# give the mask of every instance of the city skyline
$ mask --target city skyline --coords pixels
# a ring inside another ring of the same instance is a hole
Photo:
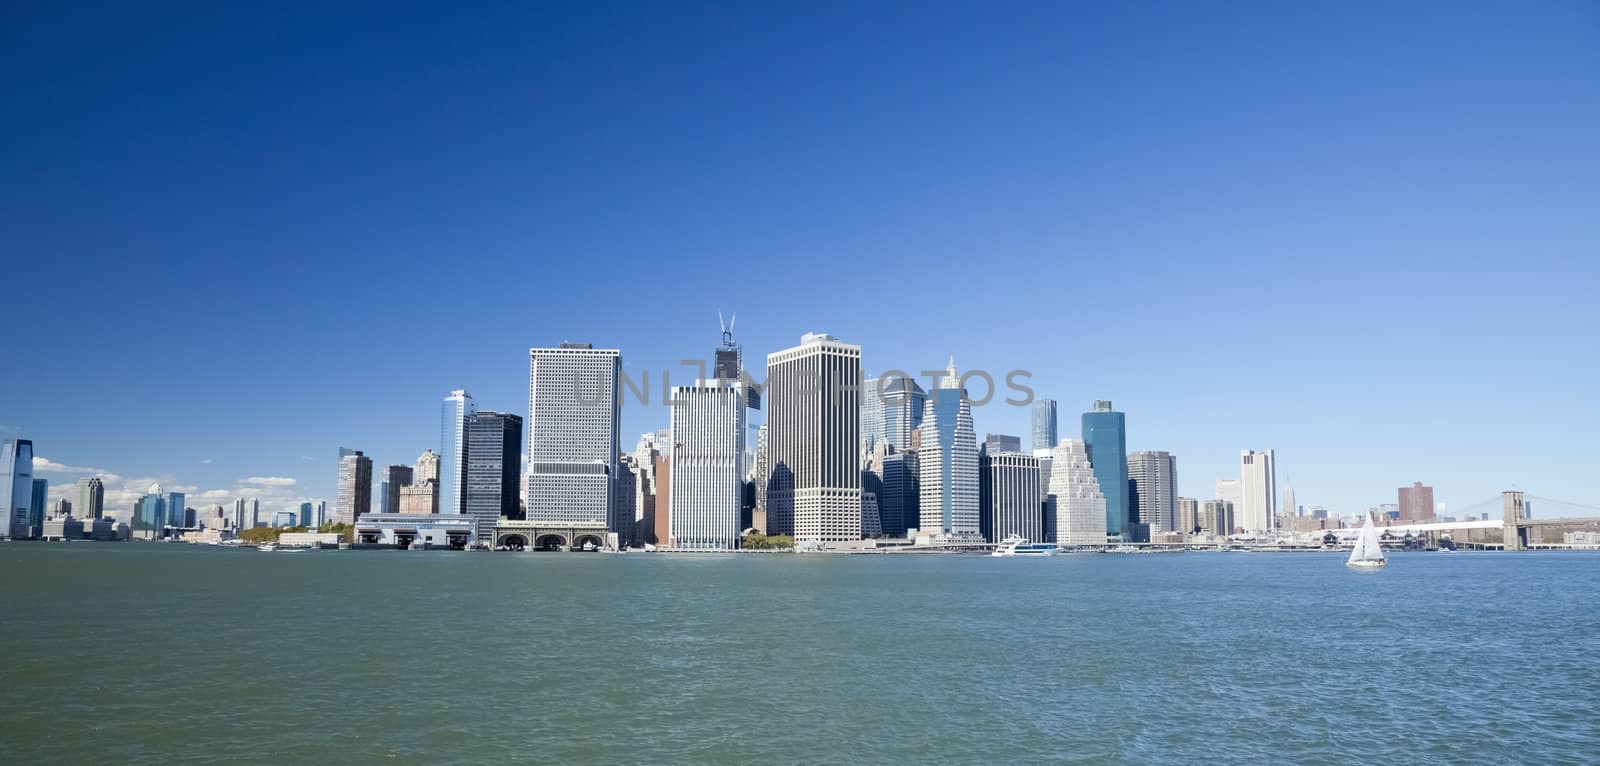
[[[182,491],[197,510],[247,494],[273,510],[335,496],[335,446],[360,446],[379,465],[406,463],[438,439],[440,397],[465,388],[484,406],[523,416],[526,348],[573,338],[624,351],[624,373],[655,372],[652,407],[623,407],[623,442],[666,425],[659,372],[687,385],[717,311],[735,312],[747,360],[789,346],[802,332],[831,331],[862,347],[862,373],[938,368],[951,353],[972,369],[1032,371],[1035,391],[1060,403],[1063,435],[1094,400],[1111,399],[1128,415],[1127,450],[1166,450],[1183,461],[1179,493],[1205,499],[1213,480],[1235,475],[1240,450],[1273,448],[1300,501],[1348,514],[1393,499],[1395,489],[1422,480],[1448,508],[1472,504],[1510,486],[1600,506],[1585,457],[1600,416],[1587,394],[1600,363],[1583,354],[1600,314],[1589,293],[1600,278],[1600,237],[1587,222],[1600,199],[1593,138],[1599,118],[1588,9],[1552,4],[1507,13],[1419,5],[1389,10],[1382,25],[1338,9],[1180,7],[1151,18],[1115,7],[1008,8],[979,27],[952,14],[881,7],[783,20],[735,12],[716,31],[682,19],[502,7],[462,21],[447,51],[384,42],[430,36],[430,20],[396,12],[375,22],[390,34],[357,34],[337,7],[266,20],[213,6],[158,25],[131,8],[104,8],[100,24],[46,6],[27,11],[28,31],[1,52],[18,76],[0,155],[19,183],[0,191],[8,227],[7,276],[24,285],[8,306],[34,329],[0,378],[0,435],[35,441],[52,501],[84,474],[107,475],[105,509],[122,513],[153,482]],[[1032,434],[1025,409],[974,405],[979,433]],[[145,365],[153,354],[190,372],[149,381],[109,372]],[[115,298],[145,293],[228,308],[205,314]],[[1540,448],[1501,455],[1472,446],[1507,433]],[[475,289],[482,278],[534,290],[492,301]],[[404,331],[409,352],[373,340]],[[454,263],[477,279],[439,278]],[[462,68],[437,78],[440,55]]]

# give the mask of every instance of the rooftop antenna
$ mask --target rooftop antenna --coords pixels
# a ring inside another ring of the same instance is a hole
[[[722,330],[722,337],[724,345],[730,345],[734,342],[732,334],[733,326],[736,321],[736,311],[732,316],[731,320],[725,321],[720,308],[718,311],[719,323]]]

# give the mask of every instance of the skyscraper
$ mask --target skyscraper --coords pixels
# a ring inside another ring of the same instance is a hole
[[[740,531],[740,508],[742,497],[745,420],[745,402],[737,378],[731,381],[717,380],[694,386],[673,387],[671,405],[672,477],[667,546],[685,549],[736,549]]]
[[[1240,505],[1241,497],[1240,479],[1219,479],[1215,481],[1214,497],[1219,500],[1226,501],[1235,509]]]
[[[1269,532],[1276,528],[1276,501],[1275,461],[1274,450],[1241,452],[1240,500],[1236,510],[1235,523],[1250,532]]]
[[[906,536],[908,528],[915,528],[920,522],[920,466],[917,452],[891,452],[883,457],[879,467],[882,484],[882,490],[878,497],[881,527],[885,536],[898,538]]]
[[[1090,461],[1086,443],[1076,439],[1063,439],[1052,452],[1049,494],[1055,497],[1056,529],[1056,542],[1065,545],[1103,545],[1108,537],[1105,526],[1107,501]]]
[[[1212,535],[1225,536],[1233,534],[1237,526],[1235,518],[1235,503],[1230,500],[1221,498],[1202,503],[1200,523],[1203,533]]]
[[[469,456],[467,452],[466,423],[468,418],[477,411],[476,403],[470,394],[463,389],[455,389],[443,400],[441,423],[441,448],[439,452],[439,473],[440,513],[461,514],[466,512],[466,499],[464,491]]]
[[[1400,519],[1414,521],[1433,520],[1435,515],[1434,494],[1433,487],[1424,485],[1420,482],[1414,482],[1412,486],[1399,488],[1398,492]]]
[[[1046,538],[1043,523],[1039,458],[1017,451],[991,452],[986,445],[980,456],[980,528],[985,539],[990,542],[998,542],[1012,535],[1019,535],[1031,541],[1042,542]]]
[[[635,495],[633,506],[634,524],[630,534],[630,543],[634,546],[640,546],[654,538],[653,528],[658,500],[658,490],[656,476],[656,468],[662,445],[658,446],[653,433],[641,434],[632,454],[637,474],[634,487]]]
[[[1180,498],[1176,499],[1176,530],[1185,534],[1195,534],[1201,525],[1200,504],[1196,498]]]
[[[514,518],[518,511],[518,492],[523,421],[519,415],[479,410],[465,420],[465,449],[466,463],[465,486],[465,512],[476,519],[476,541],[493,545],[495,525],[500,517]]]
[[[1092,411],[1082,414],[1082,435],[1090,460],[1104,496],[1106,508],[1106,535],[1130,541],[1132,520],[1128,491],[1128,474],[1125,418],[1124,413],[1113,410],[1111,401],[1097,400]]]
[[[1038,399],[1031,405],[1032,423],[1032,449],[1036,451],[1041,450],[1052,450],[1058,443],[1058,427],[1057,402],[1052,399]]]
[[[798,542],[819,543],[860,540],[860,347],[842,342],[829,334],[807,333],[798,346],[768,355],[767,384],[770,470],[767,498],[769,532],[776,534],[793,534]]]
[[[563,343],[557,348],[530,348],[530,382],[528,427],[527,518],[537,523],[599,524],[623,536],[633,520],[615,518],[612,499],[614,478],[618,470],[620,403],[618,384],[621,366],[620,350],[593,348],[591,344]]]
[[[262,525],[260,509],[260,500],[256,497],[250,497],[245,505],[246,511],[246,524],[245,528],[254,528]],[[367,495],[370,504],[370,462],[369,460],[368,481],[369,482]]]
[[[1176,472],[1175,459],[1170,453],[1163,451],[1136,451],[1127,456],[1130,496],[1130,513],[1135,522],[1150,533],[1170,531],[1176,528]]]
[[[421,454],[415,464],[412,484],[419,485],[429,481],[439,482],[441,469],[441,463],[440,456],[429,448]]]
[[[5,518],[0,530],[0,534],[7,538],[18,539],[27,536],[28,517],[31,511],[33,488],[33,443],[26,439],[7,439],[0,443],[0,502],[4,503]]]
[[[302,502],[299,507],[298,524],[303,527],[313,528],[313,519],[314,507],[312,503],[308,502]]]
[[[880,441],[884,441],[884,403],[882,395],[879,389],[880,377],[863,378],[860,400],[861,413],[860,428],[860,436],[863,452],[870,453]]]
[[[166,525],[173,527],[182,528],[186,526],[187,521],[185,513],[185,494],[180,492],[168,492],[166,499],[166,508],[167,512]]]
[[[48,498],[48,480],[40,478],[33,478],[31,488],[31,495],[27,525],[26,538],[34,539],[42,536]]]
[[[992,455],[1004,452],[1023,452],[1020,437],[1001,434],[987,434],[984,441],[985,446]]]
[[[440,456],[427,448],[419,457],[413,472],[415,479],[409,487],[401,487],[398,492],[403,513],[416,514],[420,513],[435,514],[440,513],[441,483],[439,479],[441,466]],[[431,506],[424,508],[424,498],[431,498]]]
[[[754,506],[752,512],[752,527],[764,534],[767,533],[768,505],[767,496],[770,465],[769,433],[767,423],[762,423],[757,432],[756,447],[748,478],[754,487]]]
[[[162,488],[158,483],[151,485],[148,491],[139,500],[136,505],[137,511],[132,525],[134,529],[148,532],[150,537],[157,537],[161,535],[161,531],[167,522],[167,510],[166,499],[163,495]]]
[[[380,506],[383,513],[399,513],[400,503],[400,490],[404,487],[410,486],[414,483],[415,471],[412,466],[402,465],[390,465],[385,468],[382,484],[383,489]]]
[[[362,514],[369,512],[371,507],[372,461],[360,451],[341,447],[334,519],[335,523],[354,524]]]
[[[1286,482],[1286,487],[1283,494],[1283,502],[1280,508],[1280,513],[1289,517],[1297,517],[1301,515],[1296,499],[1294,489],[1291,482]]]
[[[903,452],[913,449],[913,435],[919,431],[926,408],[928,395],[913,378],[902,376],[895,376],[877,386],[882,410],[882,438],[890,443],[896,451]]]
[[[104,512],[104,485],[99,476],[83,477],[78,482],[78,501],[76,505],[76,514],[81,518],[91,520],[101,518]]]
[[[938,388],[932,391],[922,420],[919,453],[921,489],[919,533],[947,539],[980,540],[978,451],[971,413],[971,405],[952,357]]]

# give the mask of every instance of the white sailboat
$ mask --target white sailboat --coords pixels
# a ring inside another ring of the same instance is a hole
[[[1387,562],[1381,547],[1377,530],[1369,513],[1352,549],[1351,553],[1346,563],[1348,567],[1364,569],[1372,569],[1384,567]]]

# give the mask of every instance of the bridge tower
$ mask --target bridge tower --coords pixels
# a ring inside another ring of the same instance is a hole
[[[1503,548],[1507,551],[1519,551],[1526,550],[1526,528],[1521,525],[1526,519],[1526,503],[1524,491],[1511,490],[1502,492],[1504,517],[1503,536]]]

